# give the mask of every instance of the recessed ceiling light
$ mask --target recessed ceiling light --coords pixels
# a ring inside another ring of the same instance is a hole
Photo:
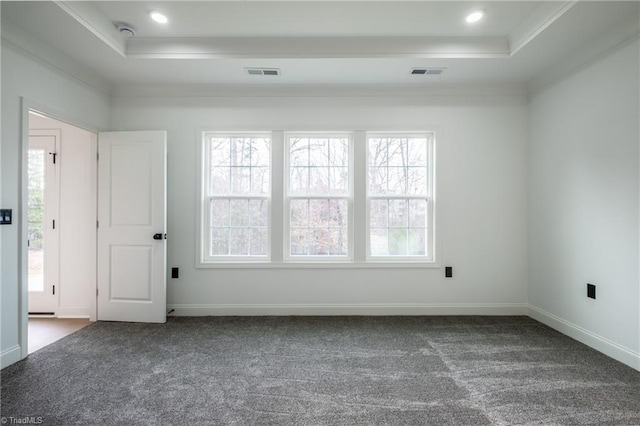
[[[467,23],[475,23],[479,21],[483,18],[484,14],[485,13],[481,10],[476,10],[467,15],[466,20]]]
[[[150,12],[150,16],[154,21],[159,23],[164,24],[168,22],[168,17],[163,14],[159,12],[155,11]]]

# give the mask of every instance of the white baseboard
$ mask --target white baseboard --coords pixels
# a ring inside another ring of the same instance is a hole
[[[19,345],[14,346],[5,350],[0,353],[0,369],[3,369],[8,366],[17,362],[21,359],[21,349]]]
[[[175,304],[167,306],[169,312],[173,308],[172,316],[304,316],[333,315],[468,315],[499,315],[527,315],[527,304],[517,303],[498,303],[496,304],[352,304],[222,304]]]
[[[635,369],[640,371],[640,353],[634,351],[572,323],[532,305],[528,305],[528,315],[532,318],[600,352]]]
[[[58,318],[89,318],[91,313],[89,307],[85,306],[59,306],[56,312]]]
[[[90,319],[90,316],[88,315],[57,315],[56,318],[63,319]]]

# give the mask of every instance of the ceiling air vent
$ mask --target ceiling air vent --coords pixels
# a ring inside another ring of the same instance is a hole
[[[411,75],[439,75],[443,73],[446,68],[413,68],[411,71]]]
[[[246,73],[250,75],[261,76],[279,76],[280,74],[280,69],[272,68],[245,68]]]

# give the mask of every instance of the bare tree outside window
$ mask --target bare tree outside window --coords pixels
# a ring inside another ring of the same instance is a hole
[[[270,190],[270,138],[266,136],[236,135],[220,135],[213,133],[205,133],[205,149],[207,165],[209,173],[205,183],[205,213],[207,217],[206,225],[208,230],[206,249],[206,255],[211,258],[224,257],[268,257],[269,253],[268,241]]]
[[[368,165],[367,169],[369,220],[369,255],[376,256],[426,257],[430,255],[429,232],[430,175],[429,162],[431,141],[429,136],[373,135],[368,136]]]
[[[350,136],[318,135],[288,135],[289,172],[288,198],[289,230],[289,256],[294,257],[325,256],[347,257],[349,253],[349,215],[350,183],[349,162]]]

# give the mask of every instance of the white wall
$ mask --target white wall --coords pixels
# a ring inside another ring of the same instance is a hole
[[[60,175],[60,190],[59,197],[60,215],[58,220],[59,238],[59,287],[56,310],[57,317],[74,317],[81,316],[95,318],[96,259],[97,175],[97,135],[84,129],[56,120],[36,115],[30,113],[29,124],[30,129],[59,130],[61,135],[57,165]]]
[[[21,213],[19,190],[22,141],[22,115],[21,96],[45,111],[70,121],[97,129],[103,129],[107,127],[110,112],[109,98],[103,93],[93,89],[79,80],[66,77],[44,62],[35,59],[22,51],[14,45],[3,40],[1,53],[2,93],[2,195],[1,204],[3,208],[12,208],[14,212],[14,225],[2,226],[1,314],[1,340],[0,344],[1,362],[2,367],[17,360],[24,349],[20,346],[19,333],[20,321],[18,309],[24,301],[19,291],[19,264],[21,257],[19,250],[19,220]]]
[[[168,267],[180,267],[180,279],[168,281],[168,303],[178,314],[307,313],[525,313],[527,271],[526,248],[526,102],[522,96],[452,97],[278,97],[148,97],[120,96],[113,99],[112,130],[167,129],[168,136]],[[437,227],[439,264],[454,266],[454,278],[445,280],[443,269],[196,269],[196,235],[199,128],[223,130],[437,130]]]
[[[639,106],[639,45],[636,41],[588,66],[570,77],[534,95],[531,100],[529,118],[530,135],[529,150],[529,302],[532,306],[531,315],[640,370],[639,289],[639,140],[640,111]],[[597,284],[597,300],[586,298],[586,283]]]

